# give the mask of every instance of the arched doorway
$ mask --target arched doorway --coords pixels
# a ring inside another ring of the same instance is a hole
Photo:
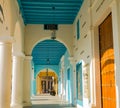
[[[35,94],[40,95],[38,94],[48,93],[53,90],[55,90],[56,94],[58,94],[58,83],[57,85],[58,79],[59,79],[57,75],[59,75],[59,71],[60,69],[59,65],[61,58],[65,53],[67,50],[67,49],[64,44],[60,43],[59,41],[55,40],[47,39],[49,40],[40,41],[33,49],[32,53],[33,61],[32,59],[32,64],[34,68],[34,70],[33,75],[36,80],[35,82],[34,80],[33,88],[32,87],[33,91],[32,90],[33,95]],[[34,85],[37,86],[35,87],[34,88]],[[36,88],[36,90],[34,89],[35,88]],[[51,69],[53,70],[50,70]],[[47,73],[49,74],[46,74]]]
[[[51,70],[46,68],[47,69],[45,69],[41,71],[40,72],[37,76],[36,78],[36,82],[37,86],[36,89],[37,95],[43,94],[47,94],[52,92],[55,91],[56,96],[58,93],[58,77],[55,72]]]

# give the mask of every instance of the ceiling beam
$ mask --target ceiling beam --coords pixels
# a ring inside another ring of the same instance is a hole
[[[66,13],[76,14],[78,11],[76,10],[54,10],[56,11],[50,10],[37,10],[33,9],[35,10],[30,9],[27,9],[23,11],[26,12],[31,12],[40,13],[44,13],[48,14],[46,13],[50,14],[48,13],[53,14]]]
[[[66,14],[62,13],[56,14],[52,14],[48,13],[50,14],[42,13],[38,13],[33,12],[29,13],[25,13],[24,12],[25,16],[30,16],[28,15],[32,16],[36,16],[34,15],[41,16],[47,16],[49,18],[48,16],[54,16],[52,15],[57,16],[64,16],[65,17],[66,16],[71,17],[71,16],[75,17],[77,15],[73,14],[69,14],[71,13]]]
[[[42,2],[72,2],[77,1],[78,2],[82,2],[84,0],[40,0],[41,3]],[[25,0],[27,2],[34,2],[36,1],[34,0]],[[21,2],[25,1],[23,0],[21,0]],[[36,2],[39,2],[39,0],[37,1]]]
[[[48,21],[25,21],[25,24],[73,24],[73,21],[63,21],[53,22],[55,23]],[[50,39],[51,39],[51,38],[50,37]]]
[[[54,16],[56,17],[50,16],[39,16],[35,15],[37,16],[26,16],[26,19],[42,19],[47,18],[51,19],[51,18],[56,20],[57,19],[62,19],[60,18],[65,19],[72,19],[73,21],[74,17],[70,16],[72,17],[64,16],[65,17],[61,16]]]
[[[82,3],[78,3],[74,1],[75,2],[69,2],[68,0],[68,3],[63,3],[65,2],[61,3],[63,2],[55,3],[56,2],[53,3],[49,2],[51,3],[47,2],[49,3],[45,2],[28,2],[24,1],[20,3],[23,5],[27,5],[38,6],[49,6],[53,7],[54,5],[54,7],[63,6],[67,6],[76,7],[80,7],[80,4]]]
[[[40,6],[28,5],[24,5],[22,6],[24,10],[25,9],[27,8],[28,9],[32,9],[30,8],[35,9],[51,9],[53,7],[51,6]],[[70,7],[72,6],[68,7],[62,6],[58,6],[54,8],[57,9],[74,9],[72,10],[77,9],[78,11],[79,7]]]

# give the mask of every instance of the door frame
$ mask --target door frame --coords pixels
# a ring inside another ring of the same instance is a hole
[[[97,59],[94,60],[94,62],[93,66],[96,66],[94,67],[95,75],[95,100],[96,98],[95,103],[97,108],[102,108],[101,93],[101,87],[100,72],[100,63],[99,65],[100,61],[99,53],[100,55],[99,50],[100,50],[99,47],[99,25],[107,18],[110,13],[112,14],[112,13],[112,9],[109,8],[103,15],[102,14],[98,22],[96,22],[96,24],[94,26],[94,30],[93,39],[92,37],[93,41],[94,44],[93,45],[94,50],[93,51],[93,57]],[[113,36],[113,48],[115,47],[114,38]],[[112,28],[113,26],[113,17],[115,16],[112,15]],[[118,99],[117,98],[117,90],[116,93],[116,103]],[[116,68],[115,70],[115,73],[114,73],[116,77]],[[114,35],[114,29],[113,31],[113,35]],[[115,52],[114,50],[114,54],[115,56]],[[116,67],[116,62],[115,65]],[[115,61],[115,58],[114,59]],[[116,81],[116,78],[115,79]],[[115,83],[116,85],[116,82]],[[117,107],[117,104],[116,105]]]

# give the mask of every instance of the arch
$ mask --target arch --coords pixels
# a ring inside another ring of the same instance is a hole
[[[44,31],[43,26],[42,24],[40,25],[27,25],[25,28],[25,54],[27,55],[31,55],[33,47],[39,42],[47,39],[51,39],[51,31],[49,30],[45,30]],[[73,33],[72,29],[73,31],[72,25],[59,25],[59,28],[56,33],[56,38],[57,36],[56,40],[64,44],[68,50],[70,54],[70,56],[73,56],[73,37],[74,39],[73,34]]]
[[[57,77],[58,77],[58,74],[53,70],[49,68],[48,67],[48,72],[54,72]],[[46,72],[46,68],[45,68],[41,70],[37,73],[37,75],[36,76],[42,72]]]
[[[59,72],[56,71],[56,69],[49,67],[48,68],[49,71],[53,71],[56,75],[58,78]],[[41,71],[46,71],[45,65],[44,67],[43,67],[38,71],[36,72],[35,77],[36,78]]]
[[[48,93],[52,93],[50,92],[54,90],[56,94],[57,92],[58,94],[58,74],[57,76],[56,72],[52,71],[54,70],[48,69],[48,73],[46,75],[46,70],[44,69],[42,70],[37,74],[36,79],[36,86],[37,84],[36,88],[36,92],[37,94]]]
[[[37,44],[41,42],[49,39],[50,38],[43,38],[41,39],[37,41],[35,41],[37,42],[33,44],[31,48],[31,55],[33,50],[33,49]],[[71,56],[72,54],[72,53],[70,49],[66,43],[59,39],[54,39],[57,41],[61,43],[65,46],[68,51]]]

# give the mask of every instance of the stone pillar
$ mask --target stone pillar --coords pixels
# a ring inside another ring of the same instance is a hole
[[[48,79],[46,79],[46,91],[48,91]]]
[[[22,101],[23,103],[23,65],[24,61],[23,63],[24,58],[24,54],[20,53],[22,54],[13,55],[13,63],[12,78],[12,89],[11,104],[11,108],[23,108]]]
[[[40,79],[40,85],[39,83],[40,91],[40,95],[42,93],[42,89],[41,80],[41,76]]]
[[[56,77],[56,95],[58,95],[58,79]]]
[[[54,86],[55,85],[54,82],[54,77],[52,77],[53,83],[52,84],[52,88],[55,89]]]
[[[32,57],[31,56],[27,56],[25,57],[24,66],[24,74],[23,79],[24,77],[23,82],[23,102],[24,106],[31,106],[31,100],[30,102],[31,92],[31,76],[32,68],[31,63]]]
[[[37,76],[37,95],[41,94],[40,93],[40,78],[41,77]]]
[[[12,68],[12,38],[9,36],[3,36],[5,37],[0,37],[0,108],[10,108],[10,104],[11,90],[11,84]]]

